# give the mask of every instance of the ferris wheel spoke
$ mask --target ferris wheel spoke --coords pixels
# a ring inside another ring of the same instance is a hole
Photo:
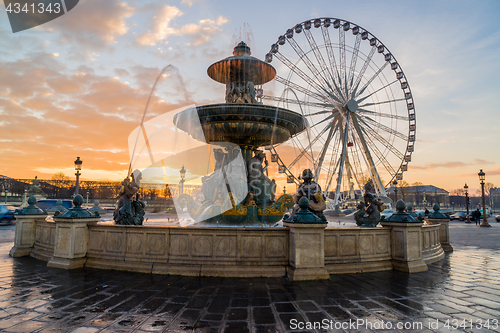
[[[294,64],[291,62],[279,52],[275,53],[275,55],[278,60],[279,60],[287,67],[293,72],[297,75],[309,85],[315,89],[318,93],[322,94],[324,89],[323,87],[318,84],[299,68]]]
[[[361,34],[357,34],[356,37],[354,49],[352,54],[349,72],[349,77],[347,81],[350,90],[352,88],[354,73],[355,70],[358,57],[359,50],[361,39]]]
[[[398,80],[397,79],[392,82],[378,89],[366,96],[356,101],[359,103],[360,103],[373,95],[386,88],[390,86],[394,83],[400,81]]]
[[[356,97],[357,97],[362,94],[363,94],[364,91],[372,82],[385,68],[388,64],[390,62],[385,62],[378,70],[365,84],[361,89],[356,95]]]
[[[324,59],[322,54],[319,50],[318,46],[311,31],[306,29],[304,32],[305,35],[311,49],[322,71],[323,75],[327,75],[331,77],[333,79]],[[328,77],[324,77],[322,78],[326,80],[324,81],[328,81]]]
[[[328,58],[332,72],[330,72],[332,76],[332,82],[340,82],[340,73],[338,72],[338,68],[336,62],[335,56],[332,43],[330,37],[329,32],[327,28],[323,26],[321,26],[322,35],[325,42],[325,46],[327,53]]]
[[[305,155],[307,154],[308,150],[312,150],[313,145],[319,140],[324,133],[326,133],[333,124],[332,123],[327,126],[311,141],[307,147],[303,148],[301,152],[299,154],[290,164],[287,168],[290,169]]]
[[[277,75],[275,76],[276,81],[294,90],[296,90],[306,95],[319,101],[325,101],[326,103],[327,99],[324,96],[317,93],[315,93],[289,80],[284,78]]]
[[[336,106],[332,104],[321,103],[317,103],[305,101],[295,100],[297,99],[291,99],[280,97],[271,96],[267,95],[263,95],[261,99],[275,101],[285,103],[295,104],[297,105],[308,106],[324,108],[332,108]],[[325,111],[328,112],[332,112],[330,111]]]
[[[326,153],[329,147],[331,140],[335,134],[336,130],[336,127],[332,126],[331,126],[327,137],[323,146],[321,150],[320,155],[317,161],[316,174],[316,179],[319,179],[321,169],[325,156]]]
[[[322,111],[319,111],[311,114],[308,116],[314,116],[324,114],[332,113],[336,112],[334,113],[338,114],[338,111],[326,110]]]
[[[358,87],[371,60],[377,48],[376,46],[373,46],[368,56],[365,61],[361,70],[357,76],[356,80],[353,86],[354,86],[353,93],[352,91],[351,98],[353,98],[356,96],[356,92]]]
[[[331,113],[333,114],[329,115],[320,121],[310,126],[311,129],[327,121],[332,120],[332,122],[338,121],[338,120],[340,117],[341,116],[339,112],[337,111],[338,112],[333,112]]]
[[[338,29],[339,33],[339,43],[340,63],[340,70],[341,78],[340,85],[344,85],[345,86],[347,80],[346,79],[346,60],[345,39],[345,33],[344,29],[340,28]]]
[[[363,105],[359,105],[359,107],[364,107],[378,105],[390,103],[400,101],[404,101],[407,99],[405,98],[399,98],[401,99],[396,99],[384,101],[372,103],[368,103]]]
[[[394,174],[397,172],[392,167],[383,154],[378,148],[372,141],[368,141],[368,144],[372,150],[370,151],[376,155],[378,159],[387,171],[390,174]],[[365,130],[366,129],[362,129],[365,133],[366,134],[367,134]]]
[[[299,57],[299,58],[306,66],[314,77],[320,78],[320,77],[325,81],[327,81],[316,68],[307,55],[298,44],[295,40],[294,38],[288,38],[289,44],[290,44]]]
[[[405,141],[408,141],[408,136],[389,127],[375,121],[370,118],[363,115],[360,115],[359,119],[360,118],[366,126],[373,126],[385,131],[386,132],[400,138]]]
[[[322,87],[323,91],[331,98],[341,104],[343,104],[343,102],[333,93]],[[335,88],[338,93],[338,96],[342,96],[342,93],[335,83],[334,81]],[[335,92],[333,88],[331,86],[329,82],[325,82],[328,86],[332,92]]]
[[[396,119],[406,121],[410,120],[409,119],[409,117],[405,116],[394,115],[392,114],[377,112],[359,108],[356,110],[357,112],[366,113],[375,116],[377,116],[387,118]]]
[[[392,153],[398,158],[402,160],[404,158],[404,154],[403,154],[397,149],[388,141],[377,132],[367,125],[366,127],[364,127],[368,136],[372,137],[378,141],[384,146]]]

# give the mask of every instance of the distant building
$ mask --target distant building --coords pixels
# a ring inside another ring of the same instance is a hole
[[[417,186],[397,187],[397,196],[398,200],[402,199],[406,204],[410,204],[416,207],[431,207],[437,203],[442,207],[449,206],[449,192],[441,188],[431,185],[423,185]],[[393,201],[395,198],[395,194],[393,185],[388,190],[388,195]]]

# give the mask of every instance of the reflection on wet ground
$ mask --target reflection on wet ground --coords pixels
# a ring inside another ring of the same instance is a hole
[[[394,271],[356,274],[332,275],[330,280],[293,282],[284,278],[262,278],[244,279],[167,276],[91,269],[66,270],[47,268],[45,262],[30,258],[9,258],[8,252],[12,246],[14,226],[0,227],[0,332],[163,332],[189,331],[202,332],[272,332],[293,331],[398,332],[428,332],[455,331],[480,332],[499,331],[500,309],[500,224],[494,224],[492,229],[452,222],[450,227],[451,241],[455,251],[442,260],[429,266],[429,272],[410,274]],[[319,329],[308,329],[307,322]],[[484,326],[489,319],[489,330]]]

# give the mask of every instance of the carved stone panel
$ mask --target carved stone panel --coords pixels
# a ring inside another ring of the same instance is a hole
[[[286,240],[285,237],[281,236],[269,236],[265,238],[266,246],[266,257],[285,257],[288,250],[288,248],[285,248],[286,244]]]
[[[360,250],[360,254],[363,255],[373,254],[374,253],[373,246],[373,236],[371,235],[363,235],[359,237]]]
[[[205,257],[209,257],[213,255],[212,246],[212,242],[213,236],[211,235],[193,235],[192,238],[192,255],[194,256]]]
[[[407,244],[408,242],[408,256],[413,259],[414,258],[421,258],[420,235],[419,231],[408,231],[407,237],[408,239]]]
[[[101,230],[91,230],[89,231],[90,237],[89,252],[100,252],[104,251],[104,244],[105,232]]]
[[[228,235],[223,235],[221,236],[217,236],[215,239],[215,255],[218,257],[235,257],[236,255],[236,236]]]
[[[393,257],[401,259],[405,259],[405,252],[404,245],[405,241],[404,237],[404,233],[405,232],[397,230],[393,232],[393,243],[394,247],[393,251]]]
[[[141,232],[137,232],[133,233],[127,233],[127,254],[141,254],[143,253],[144,241],[144,234]]]
[[[108,231],[106,234],[106,251],[108,252],[115,253],[119,253],[123,252],[124,248],[124,232],[120,232]]]
[[[338,240],[337,235],[331,234],[327,234],[325,231],[325,238],[324,242],[325,252],[325,257],[334,257],[338,256],[338,252],[337,247]]]
[[[354,235],[340,235],[340,256],[351,256],[356,255],[356,236]]]
[[[260,237],[252,236],[243,236],[242,238],[242,242],[241,257],[246,258],[260,258],[261,256],[261,246],[262,246]]]
[[[86,239],[88,234],[88,230],[86,225],[83,226],[75,227],[74,234],[73,255],[75,257],[82,257],[86,255],[87,251],[87,243]]]
[[[146,254],[149,255],[165,255],[166,253],[166,234],[147,233],[146,236]]]
[[[434,243],[431,243],[432,235],[433,237],[433,232],[431,231],[424,231],[423,234],[423,246],[424,248],[428,248]]]
[[[186,235],[176,234],[172,234],[170,237],[170,254],[176,256],[188,256],[188,236]]]
[[[389,235],[387,234],[377,234],[376,237],[376,253],[379,254],[389,253],[390,239]]]
[[[50,227],[48,226],[42,226],[42,235],[41,242],[44,244],[48,245],[50,241]]]

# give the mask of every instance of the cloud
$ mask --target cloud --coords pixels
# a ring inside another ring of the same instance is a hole
[[[95,170],[86,176],[100,178],[112,178],[108,172],[99,177],[95,172],[102,170],[117,174],[117,178],[123,178],[122,170],[128,166],[129,158],[126,148],[128,135],[139,123],[155,77],[160,72],[160,68],[149,68],[139,67],[134,70],[133,77],[126,78],[134,84],[127,84],[118,78],[104,75],[96,75],[91,68],[81,66],[76,69],[69,69],[50,54],[37,53],[21,61],[0,61],[0,127],[0,155],[2,159],[2,172],[13,177],[32,177],[38,172],[57,172],[72,165],[76,156],[80,156],[85,162],[85,170]],[[151,99],[147,117],[180,107],[171,101],[163,101],[155,94]],[[136,80],[144,80],[141,84],[137,84]],[[141,76],[141,71],[147,74]]]
[[[178,7],[165,5],[159,12],[159,13],[152,18],[154,19],[153,26],[151,32],[147,32],[139,36],[136,40],[137,43],[141,45],[156,45],[159,41],[163,40],[172,34],[175,34],[175,29],[170,26],[170,22],[175,18],[184,14],[177,8]]]
[[[118,0],[108,0],[104,1],[96,0],[88,0],[86,1],[80,1],[77,7],[63,16],[53,21],[47,26],[41,26],[42,29],[48,29],[59,32],[60,36],[60,41],[64,43],[74,43],[80,46],[89,46],[101,48],[106,46],[115,42],[116,38],[126,34],[129,29],[126,19],[131,17],[135,13],[135,9],[125,2]]]
[[[479,165],[483,165],[494,164],[494,162],[487,161],[482,159],[474,159],[472,162],[456,161],[436,162],[422,165],[418,165],[410,164],[409,166],[409,170],[424,170],[431,171],[437,168],[454,169],[461,169],[467,167]]]
[[[185,44],[191,46],[197,46],[208,42],[216,34],[223,30],[219,27],[228,22],[228,19],[222,16],[217,17],[215,20],[207,19],[203,19],[196,23],[189,23],[176,28],[172,23],[174,19],[183,15],[183,12],[178,9],[177,7],[164,5],[158,14],[153,17],[153,22],[150,31],[141,34],[135,41],[140,45],[146,45],[153,46],[162,42],[165,44],[169,41],[165,40],[170,36],[186,36],[191,40]]]
[[[185,5],[189,7],[191,7],[193,4],[198,3],[205,1],[206,0],[182,0],[181,3],[181,4]]]

